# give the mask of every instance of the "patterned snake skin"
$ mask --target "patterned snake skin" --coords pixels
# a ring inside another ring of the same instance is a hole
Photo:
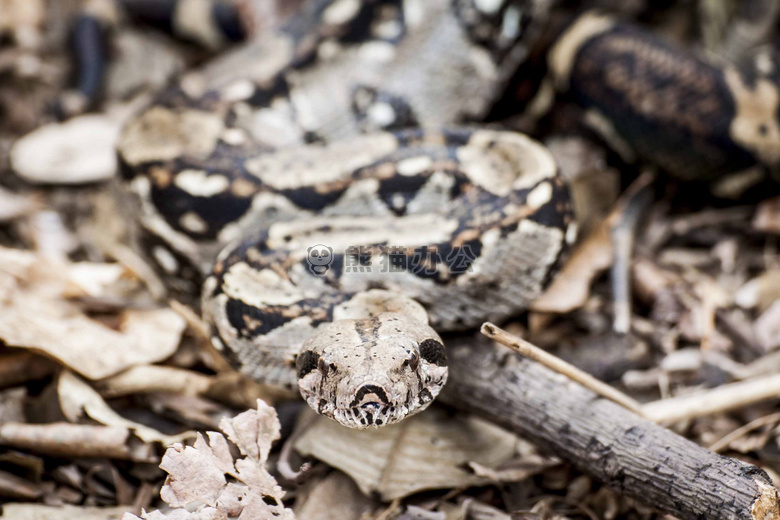
[[[539,2],[512,0],[309,0],[279,28],[181,79],[128,123],[118,146],[123,170],[138,202],[143,244],[177,295],[201,294],[200,307],[213,332],[213,344],[245,374],[260,381],[298,388],[312,409],[349,427],[383,426],[427,408],[447,379],[446,355],[438,332],[474,327],[485,320],[504,320],[522,312],[543,290],[575,234],[567,190],[547,149],[522,134],[470,126],[484,118],[528,50],[534,20],[545,19]],[[780,160],[777,87],[771,70],[757,62],[747,71],[708,62],[607,16],[590,12],[568,27],[549,52],[551,82],[587,110],[588,118],[623,157],[646,159],[684,178],[712,177],[761,165],[772,167]]]

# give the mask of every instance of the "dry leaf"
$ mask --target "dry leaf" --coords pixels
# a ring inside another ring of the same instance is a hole
[[[65,370],[60,374],[57,385],[60,407],[66,418],[73,423],[79,422],[86,416],[103,425],[123,427],[132,430],[141,439],[145,442],[160,442],[166,446],[194,436],[194,432],[186,432],[176,435],[166,435],[154,429],[124,418],[115,412],[92,387],[70,371]]]
[[[1,248],[0,253],[0,294],[3,298],[0,304],[0,339],[8,346],[26,348],[50,356],[89,379],[105,378],[133,366],[152,363],[163,360],[175,352],[185,327],[185,321],[171,309],[139,310],[128,310],[121,315],[121,325],[118,331],[85,315],[77,305],[64,301],[63,295],[78,285],[85,294],[97,295],[102,285],[94,281],[88,284],[78,283],[87,277],[92,266],[103,279],[117,276],[119,271],[104,264],[79,264],[75,265],[50,263],[28,252]]]
[[[127,269],[119,263],[102,263],[80,262],[69,265],[67,271],[67,285],[63,294],[66,298],[79,298],[88,296],[97,298],[106,294],[111,290],[112,286],[118,283],[122,277],[127,276]]]
[[[280,427],[276,413],[273,408],[258,400],[258,410],[250,410],[222,422],[221,427],[247,457],[233,461],[226,438],[217,432],[207,432],[208,441],[199,433],[195,445],[186,447],[177,444],[167,450],[160,467],[169,474],[161,492],[161,498],[174,509],[168,512],[157,511],[140,515],[143,520],[225,520],[229,518],[294,520],[294,513],[282,504],[284,492],[264,467],[272,442],[279,437]],[[139,520],[137,516],[127,513],[122,520]]]
[[[119,118],[112,118],[105,115],[86,115],[73,118],[63,123],[51,123],[40,127],[16,141],[11,151],[12,166],[16,173],[27,182],[46,184],[82,184],[108,180],[113,177],[117,169],[115,148],[122,122]]]
[[[297,517],[308,520],[359,520],[370,513],[375,507],[374,501],[363,495],[352,480],[341,472],[334,471],[325,478],[313,483],[298,493],[294,510]]]
[[[129,430],[124,427],[111,427],[91,425],[79,425],[62,422],[43,424],[29,424],[8,422],[0,425],[0,444],[6,446],[52,456],[69,458],[82,457],[103,457],[148,462],[156,460],[150,447],[131,437]],[[136,441],[137,445],[132,444],[132,440]]]
[[[561,271],[555,278],[546,291],[532,303],[531,310],[540,312],[566,313],[581,307],[585,304],[590,294],[590,286],[595,277],[608,268],[612,264],[613,254],[612,242],[610,236],[610,225],[608,219],[600,225],[581,243],[577,246]]]
[[[265,464],[273,442],[278,439],[281,427],[274,409],[261,400],[258,400],[258,414],[251,411],[240,414],[232,418],[225,418],[220,423],[220,428],[239,449],[241,454],[260,464]]]
[[[208,391],[216,378],[189,370],[166,366],[147,365],[133,367],[112,377],[96,382],[96,387],[103,396],[114,397],[141,393],[162,392],[191,396],[200,395]]]
[[[100,508],[95,507],[53,506],[49,506],[38,504],[30,504],[21,503],[17,504],[7,504],[2,506],[3,512],[0,519],[15,520],[120,520],[124,512],[128,508],[124,507]]]
[[[399,423],[376,430],[357,430],[344,428],[333,421],[317,416],[298,440],[295,447],[301,454],[313,456],[350,475],[364,494],[378,493],[384,500],[388,501],[428,489],[443,489],[486,484],[490,479],[477,476],[464,469],[467,463],[476,462],[484,466],[495,467],[516,455],[518,450],[517,437],[491,424],[471,416],[451,417],[439,409],[433,409]]]
[[[0,307],[0,339],[10,346],[30,349],[50,356],[89,379],[101,379],[112,375],[132,366],[152,363],[164,360],[175,352],[185,327],[184,321],[174,312],[169,309],[160,309],[144,311],[132,310],[124,312],[120,331],[116,331],[80,313],[73,315],[74,307],[63,302],[43,301],[35,299],[17,299]]]

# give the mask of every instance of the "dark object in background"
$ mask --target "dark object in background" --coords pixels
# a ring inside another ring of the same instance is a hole
[[[236,3],[218,0],[214,2],[209,14],[211,20],[198,23],[181,23],[186,16],[201,16],[198,12],[182,10],[182,0],[120,0],[119,3],[128,19],[134,24],[148,26],[199,45],[218,48],[223,45],[243,41],[249,32],[243,21],[241,12]],[[70,42],[71,57],[74,69],[73,91],[61,101],[59,111],[64,118],[92,108],[99,99],[103,90],[108,62],[108,51],[111,23],[85,11],[77,16],[72,23]],[[208,34],[196,34],[191,27],[202,27],[215,29]]]

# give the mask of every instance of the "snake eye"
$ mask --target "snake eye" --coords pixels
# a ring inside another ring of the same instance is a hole
[[[299,354],[296,359],[296,370],[298,378],[302,378],[309,373],[317,368],[321,360],[320,355],[313,351],[308,350]]]
[[[427,339],[420,343],[420,354],[423,359],[428,362],[440,366],[446,366],[447,362],[446,353],[443,344],[433,339]]]

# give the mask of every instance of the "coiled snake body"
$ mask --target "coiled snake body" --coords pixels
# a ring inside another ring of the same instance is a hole
[[[524,53],[524,38],[533,3],[520,1],[482,2],[467,0],[310,1],[283,28],[181,80],[126,126],[118,149],[124,170],[140,201],[144,245],[177,292],[193,294],[204,277],[201,308],[213,331],[213,343],[244,373],[258,380],[297,387],[313,409],[349,427],[380,426],[398,421],[428,406],[447,379],[446,356],[438,332],[473,327],[487,319],[500,321],[520,313],[542,291],[574,234],[567,191],[546,148],[524,136],[510,132],[452,126],[484,117]],[[599,110],[618,132],[630,127],[623,139],[643,152],[648,146],[642,126],[666,124],[662,119],[646,122],[595,79],[600,62],[586,43],[612,30],[616,38],[635,38],[636,64],[655,40],[614,32],[614,22],[596,21],[596,29],[570,29],[552,51],[551,69],[560,88],[575,88],[583,103]],[[722,168],[742,167],[767,156],[730,133],[701,139],[690,120],[684,129],[706,145],[724,138],[744,155],[725,150]]]

